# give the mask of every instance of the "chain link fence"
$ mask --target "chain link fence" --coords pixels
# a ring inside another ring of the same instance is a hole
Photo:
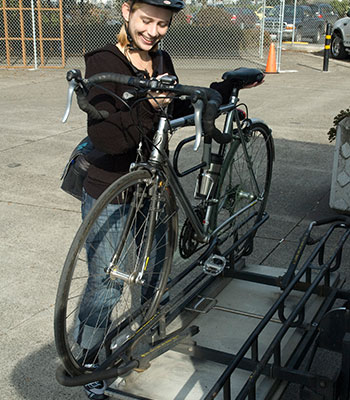
[[[306,40],[317,42],[322,41],[327,21],[333,23],[340,16],[330,4],[325,4],[321,7],[316,4],[308,4],[304,1],[295,1],[285,5],[285,0],[186,0],[186,8],[174,17],[169,31],[160,46],[171,54],[177,67],[200,68],[234,68],[240,66],[262,66],[266,64],[266,55],[272,41],[276,41],[279,49],[283,40],[299,41]],[[50,68],[82,66],[83,54],[106,44],[116,42],[116,37],[123,22],[120,13],[121,0],[1,0],[2,10],[0,17],[0,67]]]

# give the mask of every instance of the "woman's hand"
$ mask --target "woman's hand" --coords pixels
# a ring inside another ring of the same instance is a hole
[[[171,102],[175,94],[167,92],[151,91],[153,92],[149,92],[148,96],[150,97],[149,100],[148,100],[154,109],[159,110],[168,106]],[[167,75],[169,74],[163,74],[156,77],[157,81],[158,80],[162,77]]]
[[[251,88],[256,87],[260,85],[264,82],[264,77],[260,82],[256,82],[252,84],[250,84],[246,86],[243,87],[243,89]]]

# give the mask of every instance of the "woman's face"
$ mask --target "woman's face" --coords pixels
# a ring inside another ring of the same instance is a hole
[[[134,41],[135,45],[140,49],[148,52],[158,41],[164,37],[167,32],[172,15],[172,11],[161,7],[158,7],[143,3],[137,3],[137,8],[130,13],[130,8],[128,4],[124,2],[122,9],[123,16],[127,23],[129,32]]]

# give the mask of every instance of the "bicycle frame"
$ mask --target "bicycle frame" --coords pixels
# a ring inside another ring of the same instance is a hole
[[[166,154],[168,139],[168,132],[186,126],[194,124],[195,114],[193,114],[170,121],[164,115],[160,119],[157,131],[153,140],[153,149],[147,162],[132,164],[130,170],[147,169],[151,172],[153,181],[157,188],[162,181],[167,180],[172,192],[184,211],[194,230],[196,239],[200,243],[205,244],[212,243],[220,232],[242,214],[256,205],[258,201],[263,200],[258,197],[259,189],[246,145],[248,140],[239,117],[237,106],[238,98],[238,91],[231,96],[230,103],[219,108],[219,114],[226,114],[223,133],[231,135],[232,139],[227,152],[227,143],[219,146],[218,154],[223,160],[220,170],[216,190],[211,190],[215,187],[214,183],[208,192],[207,207],[204,223],[196,213],[178,178],[178,173]],[[249,203],[235,212],[218,226],[216,226],[217,215],[224,202],[219,203],[218,196],[218,190],[222,185],[235,153],[241,144],[243,148],[243,155],[257,195],[252,195]],[[154,234],[147,241],[147,250],[134,275],[130,276],[119,271],[115,266],[115,261],[120,257],[120,246],[106,271],[114,278],[118,278],[128,282],[133,281],[138,284],[142,284],[143,273],[146,269]],[[204,168],[209,168],[212,156],[212,140],[204,140],[201,163],[187,171],[186,174]],[[157,218],[157,207],[150,207],[150,225],[155,226]],[[244,235],[244,239],[250,237],[261,224],[257,223]],[[135,213],[134,209],[129,215],[124,232],[128,232],[130,223]],[[256,215],[255,213],[246,217],[237,227],[238,229]],[[151,195],[151,202],[159,202],[157,189]],[[127,238],[123,232],[121,243]],[[235,132],[233,128],[234,122],[236,126]]]
[[[152,166],[158,170],[162,170],[167,177],[171,188],[182,207],[192,226],[195,231],[197,240],[202,243],[208,243],[222,230],[236,218],[253,206],[260,200],[257,196],[249,204],[232,215],[219,226],[214,229],[215,225],[215,217],[218,210],[218,202],[214,195],[208,205],[204,224],[195,213],[188,197],[185,193],[175,170],[168,157],[164,157],[165,152],[168,139],[168,131],[176,129],[193,124],[194,114],[173,120],[169,124],[166,117],[162,116],[159,123],[158,129],[153,142],[154,146],[148,162]],[[224,126],[224,133],[231,133],[232,139],[229,150],[225,156],[227,144],[220,145],[219,154],[225,158],[221,168],[219,178],[219,188],[222,183],[224,178],[231,163],[231,160],[239,145],[242,145],[245,159],[257,193],[259,193],[258,185],[252,167],[252,163],[248,154],[245,137],[242,125],[240,121],[237,108],[238,96],[232,95],[229,104],[220,107],[219,112],[226,115]],[[189,172],[193,172],[202,167],[209,167],[211,160],[211,152],[212,144],[210,140],[209,144],[205,142],[202,154],[202,162],[195,167],[190,169]],[[235,123],[237,128],[237,135],[233,135],[233,123]],[[132,169],[136,169],[143,164],[136,164]]]

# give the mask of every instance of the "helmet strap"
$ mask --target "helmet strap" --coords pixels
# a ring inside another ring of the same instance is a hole
[[[141,50],[136,46],[132,37],[129,31],[128,27],[129,21],[127,22],[125,19],[124,21],[124,26],[129,44],[126,46],[130,49],[128,50]],[[130,21],[130,17],[132,10],[133,7],[136,2],[136,0],[132,0],[130,3],[129,10],[129,19]]]
[[[141,50],[136,46],[132,37],[130,33],[128,27],[128,25],[125,21],[124,23],[125,29],[127,37],[127,38],[129,42],[127,45],[127,46],[129,49],[130,50]]]

